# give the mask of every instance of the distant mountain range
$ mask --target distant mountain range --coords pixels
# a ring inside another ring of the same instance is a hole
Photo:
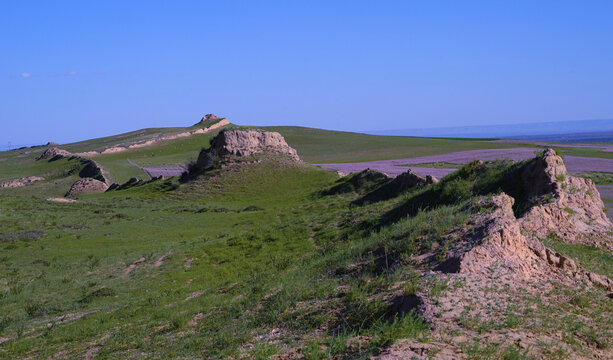
[[[412,129],[405,129],[387,130],[367,132],[368,134],[383,135],[430,137],[479,138],[500,138],[523,139],[568,142],[613,142],[613,119],[603,119],[601,120],[565,121],[555,122],[527,123],[498,125],[451,127]]]

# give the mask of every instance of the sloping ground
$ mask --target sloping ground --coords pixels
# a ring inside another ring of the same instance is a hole
[[[527,189],[516,174],[529,165],[506,162],[468,164],[437,184],[401,186],[395,196],[357,206],[355,200],[393,182],[384,175],[374,172],[339,179],[335,174],[295,161],[280,161],[273,157],[215,168],[182,184],[171,179],[158,180],[103,194],[81,196],[77,202],[49,202],[38,182],[25,189],[6,189],[0,200],[0,243],[3,259],[0,263],[0,356],[8,358],[126,358],[149,357],[186,358],[366,358],[378,355],[404,357],[428,355],[453,358],[489,358],[501,353],[517,359],[524,354],[542,354],[546,358],[606,358],[610,351],[613,308],[605,290],[593,285],[613,273],[607,239],[586,238],[575,244],[562,234],[543,239],[522,234],[522,219],[531,207],[559,206],[551,213],[565,214],[566,225],[585,223],[587,195],[595,205],[597,194],[572,189],[581,183],[546,168]],[[541,242],[547,249],[536,248],[532,240]]]
[[[443,246],[417,260],[425,267],[438,262],[432,275],[451,284],[445,293],[435,297],[427,293],[418,293],[415,308],[433,324],[434,346],[413,341],[401,342],[386,351],[380,359],[429,358],[446,359],[467,358],[465,342],[493,341],[499,345],[494,349],[469,349],[475,353],[530,357],[565,357],[587,359],[608,359],[613,353],[610,349],[611,324],[588,316],[580,319],[580,344],[564,341],[564,328],[560,334],[551,329],[543,311],[551,312],[555,308],[558,316],[573,318],[578,311],[564,306],[566,297],[575,294],[570,303],[583,309],[593,301],[604,301],[605,316],[611,317],[610,299],[598,294],[598,287],[613,293],[613,282],[604,275],[584,269],[569,257],[547,247],[549,238],[565,244],[575,243],[604,248],[605,254],[613,250],[613,225],[604,215],[602,202],[591,180],[569,177],[562,161],[553,150],[548,150],[540,157],[504,170],[506,175],[495,180],[499,186],[515,194],[516,199],[503,194],[473,202],[473,214],[466,227],[448,234]],[[575,295],[587,286],[597,290],[589,292],[593,298],[581,298]],[[474,172],[486,171],[485,165],[475,164]],[[549,346],[563,346],[552,353]],[[439,189],[433,188],[425,192],[436,193]],[[486,184],[475,183],[475,190]],[[466,177],[459,173],[458,180]],[[544,329],[544,333],[533,330]]]

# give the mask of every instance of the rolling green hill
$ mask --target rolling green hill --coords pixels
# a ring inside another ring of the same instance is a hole
[[[45,147],[0,152],[0,180],[43,174],[47,179],[20,188],[0,189],[0,358],[64,359],[81,358],[121,359],[126,358],[205,359],[269,358],[275,354],[295,354],[306,359],[366,359],[381,352],[400,338],[431,345],[434,333],[426,319],[405,307],[418,293],[427,294],[434,301],[464,285],[430,277],[415,261],[432,251],[431,268],[443,260],[453,231],[467,227],[474,212],[489,211],[475,206],[476,197],[500,192],[499,186],[476,186],[483,182],[491,182],[509,166],[507,162],[494,163],[483,175],[468,165],[452,177],[445,178],[436,187],[407,190],[377,202],[356,206],[356,200],[388,180],[338,178],[335,174],[307,164],[282,162],[271,159],[212,171],[182,184],[176,178],[160,179],[120,191],[78,196],[73,203],[50,202],[47,197],[62,197],[81,169],[79,159],[35,160]],[[503,343],[488,335],[522,332],[549,339],[545,350],[551,359],[609,349],[612,306],[604,289],[565,290],[564,286],[554,285],[563,301],[553,304],[518,291],[514,296],[521,300],[495,321],[458,316],[458,328],[453,330],[454,345],[471,359],[488,359],[498,353],[509,359],[529,359],[516,343]],[[388,137],[291,127],[265,128],[281,132],[306,162],[359,161],[428,155],[454,151],[502,146],[484,141]],[[127,160],[146,166],[183,164],[193,160],[216,132],[160,142],[152,146],[94,157],[118,182],[145,174]],[[552,237],[550,246],[565,254],[572,254],[579,264],[602,275],[613,276],[612,252],[608,248],[561,243]],[[59,146],[72,151],[90,151],[155,136],[156,129]],[[408,206],[429,199],[428,206]]]

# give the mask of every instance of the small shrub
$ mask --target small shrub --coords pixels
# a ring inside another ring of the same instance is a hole
[[[26,313],[30,318],[42,316],[44,313],[44,306],[40,303],[36,301],[30,300],[29,300],[24,303],[23,308]]]
[[[573,297],[570,302],[574,305],[580,307],[580,308],[584,308],[588,307],[590,303],[589,298],[583,295],[579,294],[578,294],[574,296]]]
[[[116,291],[110,288],[105,287],[100,289],[99,289],[90,293],[82,298],[79,302],[80,303],[84,303],[84,304],[92,302],[95,298],[109,297],[117,295]]]

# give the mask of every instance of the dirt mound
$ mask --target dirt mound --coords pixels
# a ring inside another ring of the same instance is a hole
[[[45,180],[44,179],[43,177],[33,176],[28,177],[20,178],[3,182],[0,183],[0,188],[11,188],[22,187],[33,182]]]
[[[581,304],[574,294],[590,289],[590,294],[608,302],[606,295],[596,292],[595,288],[602,288],[609,292],[613,291],[613,281],[606,276],[586,270],[573,259],[546,246],[545,238],[554,236],[567,242],[599,241],[601,245],[610,246],[612,242],[611,224],[605,216],[601,199],[591,181],[569,176],[562,158],[550,149],[531,160],[506,166],[475,163],[473,168],[465,168],[453,179],[445,179],[441,184],[470,180],[480,186],[471,189],[476,193],[505,188],[514,191],[515,198],[503,193],[478,197],[468,201],[467,210],[472,215],[464,225],[445,234],[429,253],[420,255],[412,259],[423,272],[424,283],[444,283],[449,285],[445,293],[434,296],[430,288],[413,295],[418,298],[419,306],[414,307],[432,326],[434,347],[409,341],[399,342],[387,350],[381,358],[389,359],[410,357],[425,358],[435,353],[434,358],[465,358],[465,354],[460,344],[468,339],[482,339],[525,350],[527,355],[540,359],[547,350],[542,343],[564,343],[559,334],[532,333],[529,328],[502,326],[503,331],[485,326],[480,328],[472,324],[495,324],[504,316],[520,318],[526,314],[555,312],[557,317],[563,318],[573,312],[563,305],[570,301]],[[606,350],[607,339],[592,339],[590,344],[580,351],[588,358],[610,358],[610,350]],[[592,318],[584,317],[585,326],[603,326]],[[462,176],[462,171],[468,175],[482,176],[486,180]],[[464,334],[450,341],[448,337],[451,333]],[[524,318],[537,324],[538,315]],[[487,166],[500,166],[492,171],[487,171]],[[569,350],[574,357],[579,354]]]
[[[220,132],[217,136],[212,139],[210,148],[202,151],[199,155],[197,165],[203,169],[218,167],[229,162],[247,158],[254,158],[258,155],[272,154],[277,155],[282,155],[294,161],[300,161],[296,151],[288,145],[282,135],[276,132],[270,132],[258,130],[230,130]]]
[[[613,225],[607,217],[605,211],[605,206],[594,183],[588,179],[570,176],[567,172],[562,158],[552,149],[548,149],[526,166],[521,177],[534,205],[521,218],[522,228],[533,237],[544,238],[555,234],[565,241],[574,243],[581,242],[593,244],[599,244],[603,236],[613,230]]]
[[[49,161],[57,160],[58,159],[64,157],[69,157],[73,156],[73,154],[65,150],[60,149],[56,147],[53,147],[46,149],[40,156],[36,158],[36,160],[49,159]]]
[[[207,115],[203,116],[199,122],[194,125],[203,125],[216,121],[224,119],[224,118],[219,116],[215,114],[205,114]]]
[[[392,178],[387,174],[377,170],[370,169],[366,169],[360,172],[348,175],[337,180],[335,185],[331,188],[323,192],[324,195],[332,195],[352,192],[356,192],[360,194],[364,194],[372,191],[380,187],[389,182]]]
[[[463,241],[452,244],[453,248],[449,250],[446,260],[434,269],[447,273],[471,273],[484,272],[494,264],[505,267],[526,276],[531,276],[532,262],[538,259],[530,249],[526,238],[522,235],[520,224],[514,216],[513,209],[514,199],[503,193],[494,197],[481,199],[476,206],[480,212],[471,218],[464,232],[457,234]]]
[[[120,190],[128,189],[129,188],[147,183],[146,181],[133,177],[134,178],[130,178],[127,182],[122,184],[114,183],[110,185],[107,191]]]
[[[438,183],[438,179],[432,176],[422,177],[410,170],[409,170],[399,175],[391,181],[353,202],[357,205],[387,200],[396,196],[400,193],[415,187]]]
[[[108,184],[108,180],[105,176],[105,170],[96,162],[92,160],[88,159],[82,159],[81,162],[83,164],[83,168],[80,170],[79,175],[82,178],[93,178]]]
[[[70,189],[66,195],[68,197],[75,196],[80,194],[99,193],[104,192],[108,189],[108,185],[101,181],[97,180],[93,178],[83,178],[78,180],[72,185]]]

